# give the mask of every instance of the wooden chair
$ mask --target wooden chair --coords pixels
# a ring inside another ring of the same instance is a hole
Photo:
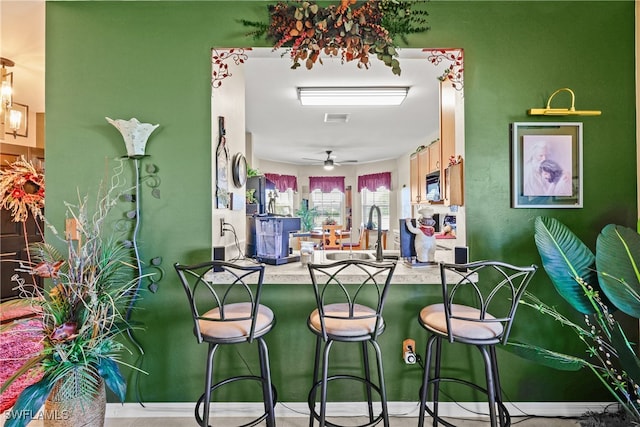
[[[365,228],[363,223],[359,228],[359,238],[358,242],[343,242],[341,246],[342,250],[359,250],[366,249],[365,246]]]
[[[342,236],[336,232],[343,229],[341,225],[322,225],[323,233],[323,248],[329,250],[334,249],[338,249],[338,250],[342,248]]]

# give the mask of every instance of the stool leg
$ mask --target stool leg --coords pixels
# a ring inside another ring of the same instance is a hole
[[[496,404],[495,389],[495,385],[493,375],[493,363],[486,346],[480,345],[476,347],[478,347],[483,357],[485,366],[486,383],[487,383],[486,387],[488,396],[489,412],[491,427],[497,427],[497,423],[495,406]]]
[[[497,357],[495,349],[495,346],[490,346],[489,350],[491,358],[494,378],[496,403],[498,411],[499,419],[499,425],[503,426],[507,425],[507,419],[508,415],[503,408],[503,404],[499,371],[497,361]]]
[[[384,427],[389,427],[389,420],[387,404],[386,388],[385,384],[383,367],[381,350],[376,340],[370,340],[371,343],[375,350],[376,354],[376,358],[378,369],[379,386],[380,390],[381,403],[381,407]]]
[[[369,361],[368,350],[367,345],[367,341],[362,341],[362,346],[363,362],[365,374],[366,386],[366,391],[368,407],[369,421],[373,422],[374,417],[372,397],[371,386],[371,379]]]
[[[316,338],[315,356],[314,361],[314,368],[312,384],[310,394],[308,400],[308,404],[310,412],[309,427],[313,427],[315,418],[314,416],[316,395],[315,390],[316,390],[315,386],[318,381],[318,374],[320,363],[320,359],[322,342],[322,338],[318,335]]]
[[[327,397],[328,375],[329,352],[334,341],[330,339],[325,343],[324,347],[322,365],[321,393],[320,410],[320,414],[319,427],[325,427],[326,411]]]
[[[208,427],[210,408],[211,391],[212,379],[212,374],[213,358],[218,345],[209,343],[209,346],[207,358],[206,374],[205,383],[205,388],[203,404],[203,412],[202,423],[201,427]]]
[[[441,359],[442,337],[435,335],[436,348],[435,361],[434,379],[437,381],[434,382],[433,403],[434,407],[433,414],[434,412],[433,423],[434,427],[438,425],[438,418],[439,396],[440,375],[441,369]]]
[[[262,383],[263,387],[263,396],[265,412],[267,414],[266,423],[267,427],[275,427],[274,401],[271,377],[270,371],[268,349],[266,343],[262,337],[256,339],[258,343],[259,355],[260,362],[261,376],[264,380]]]
[[[430,376],[431,365],[432,347],[436,337],[435,335],[431,335],[428,340],[426,345],[425,354],[425,361],[423,378],[420,398],[419,415],[419,420],[418,427],[424,427],[424,420],[426,409],[426,403],[428,396],[428,391]]]

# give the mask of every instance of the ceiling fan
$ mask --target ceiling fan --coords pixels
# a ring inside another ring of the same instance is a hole
[[[336,162],[335,161],[335,156],[331,154],[333,150],[326,150],[327,156],[324,160],[320,159],[302,158],[305,160],[310,160],[318,162],[321,162],[317,164],[322,164],[325,170],[332,170],[336,166],[341,166],[341,163]],[[357,163],[357,160],[346,160],[342,162],[343,163]]]

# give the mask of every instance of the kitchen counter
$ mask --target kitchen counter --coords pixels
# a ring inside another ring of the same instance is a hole
[[[437,264],[432,265],[411,267],[406,264],[401,258],[397,263],[392,279],[392,283],[405,284],[441,284],[439,268]],[[277,265],[266,265],[264,281],[265,284],[306,284],[310,283],[310,278],[308,268],[300,262],[292,262],[292,263]],[[341,253],[348,257],[349,251],[323,251],[319,250],[314,252],[314,263],[327,263],[336,262],[325,258],[332,253]],[[436,253],[436,261],[445,261],[450,262],[451,255],[451,251],[438,251]],[[398,251],[386,250],[383,255],[398,255]],[[375,259],[375,251],[352,251],[355,253],[371,253]]]

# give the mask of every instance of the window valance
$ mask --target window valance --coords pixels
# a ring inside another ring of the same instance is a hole
[[[265,177],[270,181],[274,183],[276,189],[280,192],[284,192],[288,189],[292,189],[294,192],[298,192],[297,183],[297,177],[293,175],[283,175],[271,173],[264,173]]]
[[[379,187],[384,187],[389,190],[391,190],[391,172],[381,172],[383,173],[378,173],[358,176],[358,186],[357,191],[360,192],[365,188],[371,191],[376,191]]]
[[[323,192],[328,193],[335,189],[337,189],[344,193],[345,189],[345,183],[344,185],[345,177],[343,176],[327,176],[313,177],[309,176],[309,191],[320,190]]]

